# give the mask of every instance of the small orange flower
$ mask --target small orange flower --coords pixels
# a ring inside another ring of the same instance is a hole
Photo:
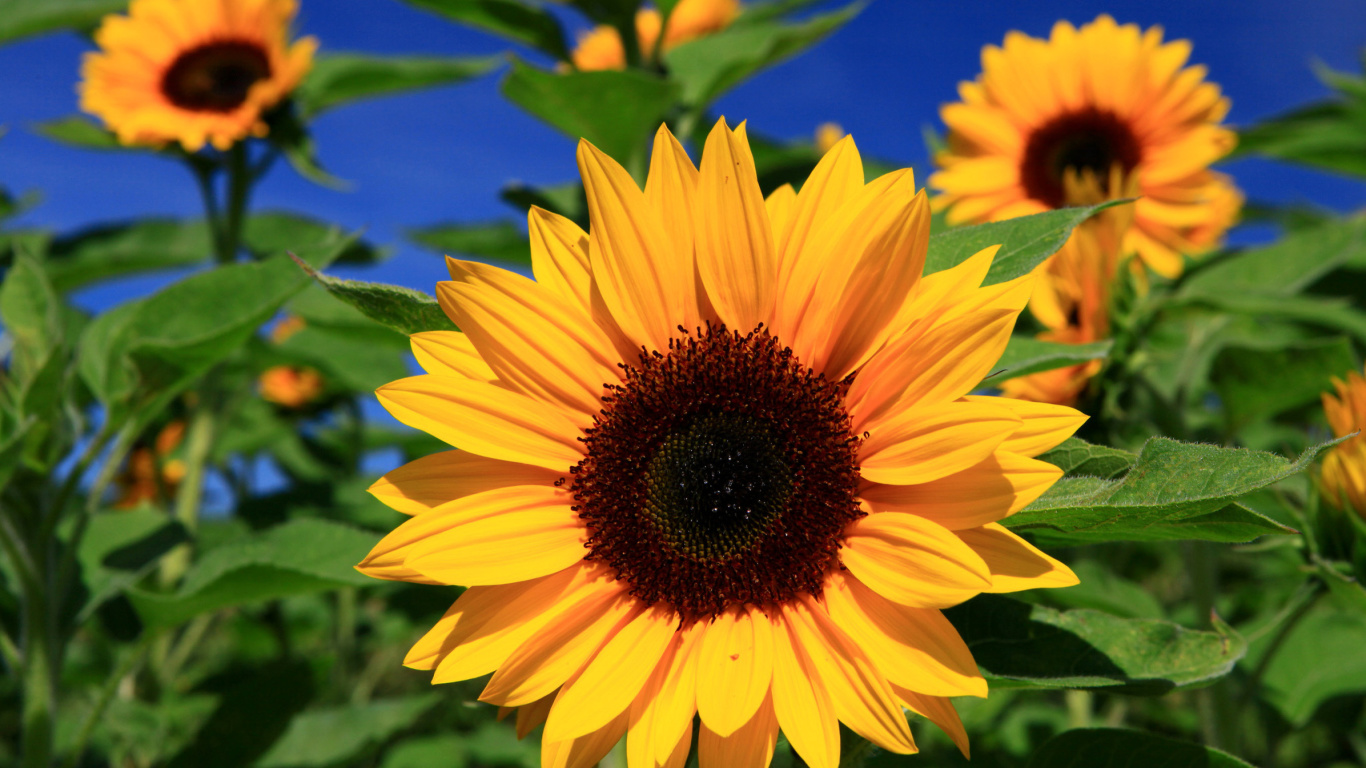
[[[831,149],[846,135],[843,129],[838,123],[826,122],[818,126],[815,132],[814,141],[817,151],[823,154]]]
[[[298,409],[316,400],[323,391],[323,380],[320,374],[312,368],[280,365],[266,370],[259,378],[260,393],[263,399],[289,409]]]
[[[739,15],[741,8],[739,0],[681,0],[671,14],[660,54],[677,45],[725,29]],[[625,50],[618,32],[614,27],[600,25],[584,34],[570,57],[578,70],[588,71],[614,69],[618,70],[626,68]],[[656,9],[646,8],[639,11],[636,17],[636,31],[642,55],[651,59],[659,42],[662,17]]]
[[[133,508],[161,498],[163,487],[167,495],[174,495],[186,472],[184,462],[178,459],[167,459],[183,440],[186,424],[181,420],[176,420],[167,424],[160,432],[151,446],[140,446],[131,451],[124,469],[114,480],[118,492],[114,507],[121,509]]]
[[[1332,448],[1325,458],[1319,477],[1319,485],[1324,498],[1333,506],[1340,509],[1350,508],[1366,518],[1366,436],[1360,434]],[[1366,381],[1361,374],[1351,372],[1345,382],[1334,377],[1333,384],[1337,393],[1336,397],[1329,393],[1323,393],[1322,400],[1325,413],[1336,438],[1362,430],[1366,425]]]
[[[100,50],[85,56],[79,90],[82,109],[101,118],[122,144],[159,146],[177,140],[189,152],[199,151],[207,142],[222,151],[248,136],[265,136],[267,129],[262,113],[285,98],[309,70],[317,43],[311,36],[288,44],[287,31],[297,9],[293,0],[133,0],[126,15],[108,15],[93,37]]]

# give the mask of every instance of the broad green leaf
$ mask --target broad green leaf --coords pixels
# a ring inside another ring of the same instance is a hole
[[[1366,614],[1352,610],[1341,610],[1330,601],[1321,599],[1289,632],[1267,666],[1263,677],[1264,697],[1297,728],[1309,723],[1320,705],[1337,696],[1366,694],[1366,638]],[[1260,643],[1249,663],[1265,651],[1265,643]]]
[[[1113,343],[1108,340],[1084,344],[1064,344],[1039,340],[1025,335],[1014,335],[1011,339],[1006,349],[994,367],[992,374],[982,384],[986,386],[994,386],[1006,380],[1044,371],[1105,359]]]
[[[1161,766],[1165,768],[1253,768],[1250,764],[1217,749],[1144,732],[1113,728],[1072,729],[1051,739],[1032,755],[1026,768],[1132,768],[1136,766]]]
[[[1094,560],[1080,560],[1069,564],[1079,580],[1078,584],[1069,587],[1043,590],[1036,593],[1042,602],[1055,607],[1074,609],[1092,609],[1119,617],[1145,619],[1162,619],[1165,615],[1162,605],[1149,589],[1140,584],[1116,574],[1108,562],[1103,564]]]
[[[339,191],[350,191],[350,183],[331,174],[324,168],[317,155],[317,148],[307,124],[292,101],[267,113],[268,140],[279,149],[294,170],[307,180],[324,187]]]
[[[968,644],[981,671],[994,688],[1102,688],[1115,692],[1157,696],[1176,688],[1204,683],[1227,674],[1246,651],[1246,643],[1231,627],[1217,626],[1215,631],[1196,631],[1163,620],[1122,618],[1094,610],[1082,609],[1062,611],[995,595],[982,595],[944,612]]]
[[[295,657],[233,667],[199,685],[197,689],[218,693],[218,704],[190,743],[164,764],[169,768],[240,768],[251,765],[281,737],[294,716],[305,708],[314,695],[313,673],[307,660]]]
[[[128,6],[128,0],[2,0],[0,4],[0,44],[24,37],[67,29],[83,31],[96,27],[105,15],[122,11]]]
[[[684,103],[700,108],[708,106],[729,90],[760,71],[798,54],[841,27],[861,11],[864,3],[856,2],[835,11],[795,23],[775,19],[735,25],[717,33],[701,37],[673,48],[664,57],[671,78],[682,84],[681,97]]]
[[[290,252],[299,252],[312,244],[346,239],[345,245],[330,263],[341,264],[371,264],[382,260],[388,256],[387,252],[358,237],[345,237],[346,233],[334,224],[298,214],[281,211],[264,211],[247,218],[243,231],[244,247],[258,258],[267,258]]]
[[[409,238],[444,255],[472,256],[485,260],[527,266],[531,264],[529,240],[519,227],[509,222],[495,222],[484,224],[446,224],[407,231]]]
[[[369,327],[355,326],[343,329],[320,326],[306,326],[277,346],[273,352],[290,357],[291,363],[306,363],[322,372],[329,386],[337,385],[354,392],[369,393],[382,385],[409,375],[403,354],[408,350],[407,339],[388,328],[372,322]]]
[[[77,548],[77,560],[81,567],[81,577],[88,593],[75,623],[80,623],[102,603],[134,585],[157,564],[161,557],[177,545],[190,540],[187,531],[179,522],[169,518],[165,513],[144,507],[96,514],[90,519],[88,527]]]
[[[339,765],[355,759],[365,750],[383,743],[396,734],[412,726],[415,721],[441,701],[442,697],[434,692],[410,697],[304,711],[294,717],[282,737],[254,764],[255,768],[303,768]]]
[[[569,54],[559,22],[547,11],[518,0],[404,0],[407,4],[436,13],[452,20],[540,50],[557,59],[568,60]]]
[[[1064,478],[1024,510],[1002,521],[1014,530],[1029,530],[1049,542],[1156,541],[1199,539],[1227,542],[1244,542],[1264,534],[1292,532],[1277,523],[1233,502],[1237,497],[1302,472],[1329,443],[1307,450],[1294,462],[1271,453],[1180,442],[1158,436],[1146,442],[1135,464],[1121,480],[1082,477]]]
[[[354,307],[371,319],[404,334],[435,330],[456,330],[455,326],[445,314],[432,296],[409,288],[385,284],[333,278],[304,267],[308,272],[332,295]]]
[[[3,283],[0,287],[0,323],[5,331],[12,339],[9,373],[21,383],[31,380],[44,365],[61,339],[61,305],[43,265],[31,255],[21,251],[5,274]]]
[[[328,590],[344,586],[362,586],[375,583],[353,569],[375,543],[373,534],[343,525],[319,519],[306,518],[287,523],[213,549],[196,562],[176,592],[164,594],[140,590],[129,591],[129,597],[144,622],[150,626],[174,626],[204,612],[310,592]]]
[[[983,249],[996,245],[1001,245],[983,285],[1001,283],[1027,274],[1064,245],[1075,227],[1098,212],[1115,205],[1128,204],[1129,200],[1116,200],[1089,207],[1060,209],[998,222],[953,228],[930,237],[925,274],[931,274],[958,265]]]
[[[514,59],[511,70],[501,85],[503,95],[530,113],[575,139],[583,138],[621,163],[628,163],[646,149],[647,142],[676,101],[677,84],[651,74],[635,71],[577,71],[560,73],[541,70]]]
[[[131,147],[121,144],[115,135],[87,117],[76,115],[36,124],[35,129],[37,133],[57,142],[80,148],[108,150],[147,150],[147,147]]]
[[[1247,296],[1286,296],[1300,292],[1335,269],[1366,259],[1366,217],[1342,220],[1334,220],[1319,227],[1292,232],[1273,244],[1234,253],[1199,265],[1185,278],[1175,300],[1234,300]]]
[[[1269,417],[1318,400],[1320,393],[1328,389],[1331,377],[1344,375],[1357,367],[1351,342],[1345,337],[1312,340],[1288,346],[1265,348],[1242,346],[1225,347],[1216,357],[1211,370],[1211,381],[1221,400],[1231,425],[1242,425],[1254,420]]]
[[[1236,155],[1259,155],[1311,166],[1353,176],[1366,176],[1366,102],[1359,100],[1355,103],[1340,101],[1319,102],[1269,119],[1240,132]]]
[[[1227,313],[1240,314],[1259,318],[1270,318],[1314,325],[1351,334],[1359,340],[1366,341],[1366,313],[1354,308],[1348,299],[1328,299],[1306,296],[1285,296],[1232,292],[1219,295],[1204,295],[1195,300],[1199,304]]]
[[[1137,455],[1120,449],[1088,443],[1073,436],[1049,451],[1036,457],[1059,467],[1069,476],[1086,476],[1110,479],[1125,473],[1137,460]]]
[[[403,740],[386,750],[379,768],[465,768],[469,762],[465,735],[456,733],[415,736]],[[539,765],[539,753],[536,758]]]
[[[427,56],[382,57],[356,53],[337,53],[318,56],[304,81],[293,95],[305,117],[315,115],[325,110],[358,100],[436,86],[457,83],[486,74],[498,66],[501,60],[497,58],[464,58]]]
[[[48,267],[56,289],[65,292],[111,278],[145,272],[202,264],[213,255],[209,230],[201,220],[146,219],[129,224],[102,225],[56,239],[49,247]]]

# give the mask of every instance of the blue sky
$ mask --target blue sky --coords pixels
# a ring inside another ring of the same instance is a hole
[[[821,121],[837,121],[853,134],[866,153],[926,168],[922,126],[939,126],[937,107],[955,97],[956,82],[976,76],[982,44],[997,42],[1012,28],[1043,37],[1059,17],[1081,23],[1107,11],[1123,22],[1164,25],[1168,35],[1194,41],[1193,62],[1203,63],[1233,101],[1231,123],[1245,124],[1327,94],[1310,68],[1316,60],[1338,69],[1356,70],[1366,35],[1366,4],[1356,0],[1217,2],[1020,2],[928,0],[874,0],[853,23],[809,52],[745,84],[722,100],[719,111],[773,137],[806,138]],[[503,101],[496,88],[502,72],[466,84],[357,104],[325,115],[313,126],[322,159],[335,174],[354,183],[349,193],[318,188],[279,165],[258,190],[256,207],[294,209],[351,229],[364,228],[375,242],[397,248],[392,261],[352,275],[429,290],[445,273],[438,257],[402,242],[403,229],[446,221],[474,221],[516,217],[496,196],[506,182],[555,183],[574,179],[573,142]],[[29,132],[29,125],[75,112],[79,58],[90,44],[75,35],[61,33],[0,48],[0,122],[11,129],[0,142],[0,182],[14,191],[38,190],[44,201],[20,222],[60,230],[146,215],[198,215],[199,202],[187,173],[174,163],[139,154],[95,152],[62,147]],[[299,28],[320,38],[323,50],[405,54],[488,55],[511,49],[500,41],[391,0],[303,0]],[[1366,184],[1260,161],[1244,161],[1227,167],[1255,200],[1310,201],[1344,210],[1366,205]],[[96,309],[145,291],[165,278],[126,281],[80,296],[81,303]],[[566,14],[570,29],[584,25]]]

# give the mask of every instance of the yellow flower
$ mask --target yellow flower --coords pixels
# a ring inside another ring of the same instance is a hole
[[[1325,499],[1336,508],[1349,508],[1366,518],[1366,436],[1359,435],[1334,447],[1324,459],[1319,479],[1320,488]],[[1354,371],[1348,375],[1346,382],[1334,377],[1333,383],[1337,393],[1336,397],[1328,393],[1321,395],[1324,410],[1336,438],[1361,430],[1366,424],[1366,379]]]
[[[1041,340],[1067,344],[1085,344],[1109,338],[1109,317],[1112,288],[1127,253],[1124,249],[1125,237],[1133,222],[1133,205],[1121,205],[1107,209],[1078,227],[1060,250],[1041,267],[1029,305],[1031,313],[1048,330],[1036,336]],[[1102,366],[1101,360],[1088,362],[1007,380],[1001,386],[1003,395],[1037,402],[1072,405]],[[1136,195],[1132,179],[1112,178],[1103,184],[1090,170],[1079,173],[1068,171],[1065,181],[1069,197],[1086,206],[1104,201],[1103,188],[1123,190],[1125,198]]]
[[[172,420],[160,431],[152,445],[140,445],[131,451],[124,468],[115,479],[117,494],[113,507],[123,509],[133,508],[149,502],[155,502],[165,495],[174,496],[186,473],[186,467],[182,460],[169,458],[183,440],[186,426],[184,420]]]
[[[949,128],[948,148],[935,159],[941,168],[929,181],[941,193],[935,205],[947,207],[949,223],[1001,220],[1078,203],[1067,197],[1064,181],[1067,170],[1090,171],[1104,179],[1117,167],[1121,177],[1134,176],[1141,196],[1135,205],[1135,224],[1128,234],[1126,248],[1159,274],[1173,278],[1182,271],[1182,255],[1197,255],[1217,245],[1236,217],[1243,199],[1228,177],[1209,170],[1210,164],[1232,151],[1237,135],[1220,124],[1230,105],[1216,84],[1205,81],[1204,66],[1184,67],[1192,46],[1184,39],[1163,44],[1160,26],[1141,31],[1136,25],[1118,25],[1106,14],[1079,29],[1064,21],[1056,24],[1048,41],[1013,32],[1006,36],[1003,47],[985,46],[979,79],[960,84],[961,102],[945,105],[940,114]],[[1120,190],[1109,189],[1106,197],[1119,197]]]
[[[280,365],[266,370],[259,378],[258,386],[263,399],[290,409],[298,409],[316,400],[323,390],[323,381],[321,375],[312,368]]]
[[[680,0],[670,17],[661,52],[688,41],[723,30],[739,15],[741,8],[739,0]],[[571,56],[576,69],[587,71],[626,68],[626,57],[620,35],[614,27],[599,25],[581,36]],[[649,60],[658,42],[663,19],[657,9],[645,8],[638,11],[636,18],[636,30],[642,56]]]
[[[852,138],[827,152],[798,194],[788,185],[763,199],[743,125],[732,131],[722,120],[706,140],[699,170],[665,127],[658,132],[644,192],[621,166],[585,141],[578,149],[592,228],[533,207],[528,217],[536,281],[481,263],[448,260],[452,281],[437,284],[438,301],[462,331],[414,334],[413,353],[427,373],[383,386],[378,399],[397,419],[460,447],[404,465],[372,486],[372,494],[412,518],[384,537],[358,568],[378,578],[469,587],[404,661],[444,682],[493,675],[480,699],[518,711],[522,734],[544,721],[543,766],[592,766],[625,734],[629,768],[683,765],[697,713],[702,768],[767,765],[780,729],[812,768],[835,768],[839,722],[894,753],[915,752],[903,706],[939,724],[966,750],[966,736],[947,696],[984,696],[988,690],[965,644],[939,611],[980,593],[1074,584],[1073,572],[997,523],[1039,496],[1061,471],[1032,457],[1067,438],[1086,417],[1068,408],[970,394],[997,360],[1032,289],[1032,277],[980,288],[996,250],[991,247],[952,269],[922,278],[931,212],[908,169],[868,182]]]
[[[85,55],[79,89],[82,109],[100,117],[123,144],[160,146],[178,140],[187,151],[196,152],[207,143],[224,150],[245,137],[267,135],[262,113],[288,96],[309,69],[317,43],[312,37],[288,44],[287,31],[296,10],[295,0],[133,0],[127,16],[107,15],[94,38],[101,51]]]

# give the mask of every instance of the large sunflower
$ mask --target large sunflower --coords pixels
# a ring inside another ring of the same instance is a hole
[[[591,232],[539,208],[529,214],[535,281],[479,263],[448,260],[452,281],[437,284],[440,304],[463,331],[414,334],[414,354],[428,373],[381,387],[378,398],[397,419],[460,447],[395,469],[371,489],[378,498],[413,517],[383,539],[358,568],[379,578],[469,587],[405,660],[443,683],[494,673],[480,698],[518,711],[522,733],[544,720],[544,766],[591,766],[625,734],[630,768],[683,765],[697,713],[702,766],[766,766],[780,728],[808,765],[834,767],[838,761],[838,722],[895,753],[916,751],[902,707],[938,723],[966,750],[966,737],[947,697],[987,694],[970,652],[939,610],[982,593],[1074,584],[1072,572],[998,524],[1056,481],[1057,467],[1029,458],[1065,439],[1086,418],[1069,408],[968,395],[991,370],[1031,292],[1031,277],[982,288],[994,247],[955,268],[922,278],[930,211],[907,170],[865,184],[859,153],[848,137],[826,154],[799,194],[786,186],[763,200],[743,126],[733,131],[721,121],[707,138],[699,170],[667,129],[660,128],[643,193],[623,168],[585,141],[577,154],[589,202]]]
[[[1230,106],[1217,85],[1206,81],[1204,66],[1184,67],[1192,47],[1185,39],[1164,43],[1160,26],[1141,31],[1136,25],[1119,25],[1107,14],[1078,29],[1066,22],[1057,22],[1048,41],[1015,32],[1006,35],[1003,47],[985,46],[979,79],[960,84],[961,102],[945,105],[940,114],[949,128],[947,149],[935,158],[941,169],[930,178],[930,185],[941,191],[935,205],[947,206],[950,223],[1000,220],[1079,203],[1066,197],[1067,170],[1089,170],[1106,179],[1116,167],[1120,178],[1135,176],[1141,196],[1135,205],[1135,224],[1128,235],[1128,249],[1158,273],[1172,278],[1182,270],[1182,255],[1197,255],[1216,246],[1237,215],[1243,198],[1227,176],[1209,170],[1210,164],[1232,151],[1237,135],[1220,124]],[[1119,197],[1120,190],[1108,190],[1110,197]]]
[[[187,151],[197,151],[207,143],[223,150],[249,135],[264,136],[267,129],[261,114],[290,93],[310,68],[317,41],[308,37],[288,45],[287,30],[296,10],[295,0],[133,0],[127,16],[109,15],[94,36],[100,51],[87,54],[82,64],[81,109],[99,116],[124,144],[159,145],[178,140]]]

